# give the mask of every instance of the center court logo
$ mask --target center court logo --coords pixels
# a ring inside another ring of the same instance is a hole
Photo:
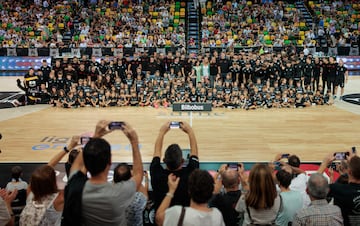
[[[67,145],[71,138],[69,137],[68,137],[47,136],[39,140],[39,143],[32,146],[31,149],[34,151],[55,150],[60,150]],[[114,151],[131,151],[131,145],[129,144],[111,144],[111,150]],[[142,146],[140,143],[139,145],[140,151]]]

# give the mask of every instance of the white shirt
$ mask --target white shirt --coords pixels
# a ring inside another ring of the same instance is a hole
[[[291,190],[300,192],[303,198],[303,207],[307,207],[310,203],[311,202],[309,197],[307,193],[306,194],[307,182],[308,179],[306,174],[304,173],[302,174],[297,175],[297,177],[293,178],[289,187],[290,189]]]
[[[189,207],[185,207],[185,213],[184,217],[183,226],[225,226],[221,212],[216,208],[210,208],[213,210],[209,212],[200,211]],[[182,206],[174,206],[172,207],[167,209],[165,212],[164,226],[176,226],[178,225],[178,221],[180,217]]]

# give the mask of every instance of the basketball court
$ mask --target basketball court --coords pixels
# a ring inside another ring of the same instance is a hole
[[[333,106],[321,106],[299,109],[261,109],[250,111],[231,109],[215,109],[211,112],[192,113],[186,112],[174,112],[170,109],[155,109],[150,107],[102,108],[60,109],[41,105],[4,109],[0,109],[0,132],[3,137],[0,141],[0,162],[4,163],[23,162],[21,163],[46,162],[64,146],[73,135],[89,134],[93,131],[98,120],[103,119],[114,121],[125,121],[132,125],[138,133],[142,155],[144,162],[150,162],[152,158],[154,143],[161,125],[167,121],[184,121],[191,122],[197,137],[201,162],[246,162],[271,161],[276,153],[286,153],[297,154],[303,161],[320,162],[326,153],[341,151],[350,151],[352,146],[360,147],[360,106],[342,101],[337,100]],[[113,146],[113,162],[132,162],[128,140],[121,131],[115,131],[105,137]],[[182,148],[188,148],[188,139],[185,133],[178,129],[172,129],[165,137],[164,146],[173,143],[179,143]],[[1,77],[0,82],[0,91],[18,91],[14,77]],[[353,94],[360,93],[360,78],[352,76],[347,84],[346,93]]]

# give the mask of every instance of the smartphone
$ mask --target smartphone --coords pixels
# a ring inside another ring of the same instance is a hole
[[[81,145],[85,145],[90,141],[91,137],[80,137],[80,143]]]
[[[329,167],[332,168],[335,172],[337,168],[337,166],[335,162],[332,162]]]
[[[116,129],[121,130],[123,129],[122,127],[124,124],[124,122],[119,121],[117,122],[112,122],[108,125],[108,129],[111,130],[118,130]]]
[[[352,153],[355,154],[356,152],[356,147],[354,147],[356,146],[352,147]]]
[[[349,152],[335,152],[334,154],[335,160],[345,160],[347,155],[348,156],[349,156]]]
[[[168,126],[172,129],[176,128],[180,128],[180,122],[175,121],[171,121],[173,122],[170,122],[170,126]]]
[[[281,165],[280,161],[277,161],[275,162],[272,163],[276,166],[274,167],[281,167]]]
[[[228,166],[229,169],[238,171],[238,163],[229,163]]]
[[[291,155],[289,154],[282,154],[281,157],[281,159],[284,159],[289,157]]]

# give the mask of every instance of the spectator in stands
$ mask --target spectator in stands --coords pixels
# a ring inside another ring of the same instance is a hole
[[[28,197],[27,203],[20,216],[20,225],[24,225],[28,224],[33,225],[60,225],[61,217],[63,206],[63,193],[59,191],[56,182],[56,176],[55,171],[52,166],[48,165],[44,165],[36,169],[33,173],[31,177],[30,184],[30,188],[31,192]]]
[[[101,137],[115,130],[108,130],[109,121],[102,120],[97,123],[93,138],[85,145],[83,153],[77,157],[71,169],[68,187],[76,186],[72,177],[77,178],[77,174],[85,167],[92,176],[84,185],[81,200],[81,208],[82,222],[87,225],[101,225],[105,224],[126,225],[125,209],[129,206],[135,195],[136,190],[139,188],[143,177],[143,169],[138,142],[138,136],[131,126],[126,123],[122,124],[121,130],[128,138],[132,147],[133,161],[133,175],[130,180],[112,184],[108,183],[107,178],[111,163],[111,148],[109,143]],[[65,205],[69,210],[75,206],[66,206],[68,204],[65,201]],[[66,201],[69,200],[65,196]],[[71,221],[75,219],[67,219]]]
[[[30,193],[25,207],[22,212],[20,216],[20,224],[23,225],[27,224],[34,225],[38,225],[42,224],[47,225],[60,225],[61,217],[64,204],[63,192],[58,186],[56,182],[56,177],[54,168],[60,161],[65,155],[69,153],[67,147],[63,147],[65,148],[58,153],[50,160],[48,164],[40,167],[34,171],[31,177],[30,186]],[[78,144],[79,140],[79,136],[73,136],[69,144],[68,148],[74,149]]]
[[[6,188],[7,191],[11,192],[15,190],[26,190],[28,186],[27,182],[22,180],[22,178],[23,170],[21,166],[13,166],[11,170],[11,182],[7,183]]]
[[[14,221],[15,221],[14,215],[12,211],[11,205],[12,201],[16,198],[17,194],[17,190],[15,190],[12,192],[8,192],[4,189],[0,189],[0,225],[3,226],[7,225],[12,226],[14,225]]]
[[[219,209],[222,214],[224,221],[226,226],[236,226],[240,225],[242,218],[240,214],[235,210],[235,206],[241,195],[240,185],[241,181],[245,184],[247,179],[244,173],[244,167],[241,163],[236,169],[229,168],[228,165],[222,165],[218,171],[218,173],[215,178],[215,185],[214,194],[212,198],[209,202],[209,207],[215,207]],[[224,190],[224,194],[220,191],[223,184]]]
[[[329,191],[329,185],[327,179],[321,174],[315,173],[310,176],[307,187],[307,191],[311,199],[311,203],[309,207],[303,209],[296,213],[292,224],[293,226],[324,225],[332,225],[337,226],[343,225],[343,220],[340,209],[338,206],[330,204],[327,202],[326,198]]]
[[[303,205],[303,198],[300,192],[296,191],[292,191],[289,187],[292,179],[292,174],[282,169],[283,170],[279,170],[276,174],[276,178],[278,182],[278,184],[280,188],[280,196],[282,197],[283,203],[283,207],[276,220],[276,225],[283,226],[288,226],[293,220],[295,213],[301,209],[302,209]]]
[[[181,225],[197,225],[220,226],[225,226],[221,213],[217,208],[208,208],[208,202],[212,195],[214,188],[214,182],[212,176],[207,171],[196,169],[190,175],[188,183],[189,194],[191,198],[190,207],[181,206],[177,205],[170,208],[170,202],[176,195],[176,191],[181,178],[176,176],[172,173],[168,175],[168,191],[156,213],[156,221],[158,225],[170,226]]]
[[[287,169],[292,175],[292,179],[289,188],[293,191],[297,191],[301,193],[303,197],[303,208],[307,207],[310,203],[310,201],[309,197],[306,192],[307,176],[305,171],[299,168],[301,163],[299,157],[295,155],[290,155],[288,158],[288,163],[289,167],[287,167]],[[275,161],[280,161],[281,159],[281,154],[277,154],[275,158]]]
[[[170,129],[170,122],[166,122],[161,128],[155,143],[155,149],[152,161],[150,167],[151,182],[153,190],[154,204],[156,210],[164,198],[168,190],[167,184],[167,178],[169,174],[173,174],[181,179],[179,186],[175,193],[174,199],[171,200],[171,206],[176,205],[189,206],[190,202],[190,198],[188,192],[188,178],[191,172],[198,168],[199,168],[198,151],[197,143],[194,131],[187,122],[180,122],[179,125],[180,129],[188,135],[191,149],[189,161],[186,167],[184,164],[181,147],[177,144],[172,144],[167,147],[163,161],[166,165],[165,170],[161,165],[160,159],[162,155],[162,149],[164,136]]]
[[[130,205],[126,208],[125,213],[127,221],[127,225],[130,226],[142,226],[143,224],[143,212],[146,206],[148,197],[148,182],[149,184],[147,173],[144,173],[145,179],[145,187],[141,184],[137,192],[136,193],[134,198]],[[127,181],[131,179],[132,174],[131,173],[131,167],[126,163],[119,163],[114,169],[114,175],[113,179],[114,183],[118,183],[123,181]]]
[[[344,225],[348,226],[359,225],[360,221],[358,209],[358,200],[355,198],[359,196],[360,174],[360,157],[351,153],[347,160],[348,162],[348,183],[341,183],[337,182],[330,185],[330,191],[328,196],[334,198],[334,204],[340,207],[344,221]],[[325,157],[323,161],[318,170],[318,173],[323,173],[329,164],[335,159],[333,152]]]
[[[272,171],[268,165],[260,164],[255,164],[250,172],[248,184],[250,189],[248,193],[242,195],[238,201],[235,208],[237,211],[244,214],[244,219],[243,226],[249,225],[264,224],[274,224],[276,219],[278,215],[282,209],[282,201],[281,197],[277,193],[274,179],[272,175]]]

